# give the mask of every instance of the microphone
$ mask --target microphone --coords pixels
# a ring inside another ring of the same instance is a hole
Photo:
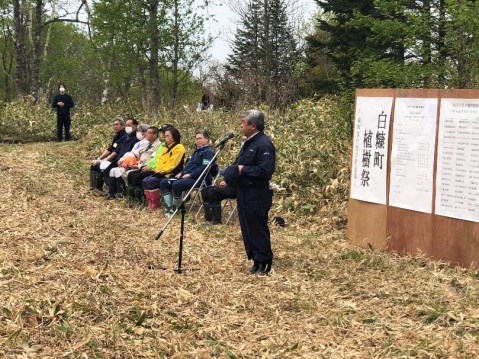
[[[230,133],[226,135],[219,143],[214,146],[214,148],[216,148],[224,146],[227,141],[234,137],[234,134],[232,133]]]

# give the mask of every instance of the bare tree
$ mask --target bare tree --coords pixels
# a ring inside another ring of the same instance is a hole
[[[149,72],[150,78],[150,92],[149,111],[152,119],[156,121],[159,115],[160,97],[161,91],[160,91],[159,68],[158,70],[159,60],[158,54],[159,48],[159,39],[158,16],[158,10],[159,0],[148,0],[148,5],[150,36]]]
[[[89,25],[89,21],[80,20],[80,14],[83,7],[87,4],[86,0],[82,0],[75,11],[70,10],[66,4],[56,11],[52,11],[45,21],[44,16],[46,12],[45,6],[48,1],[42,0],[13,0],[14,39],[15,51],[15,63],[16,63],[14,80],[17,97],[22,98],[30,94],[34,103],[38,102],[40,97],[40,75],[42,44],[41,32],[51,24],[55,22],[69,22],[85,24]],[[27,49],[31,49],[31,64],[28,63]],[[56,8],[57,2],[53,0],[47,3],[53,8]],[[29,16],[25,16],[28,12]],[[26,36],[28,32],[28,39]]]

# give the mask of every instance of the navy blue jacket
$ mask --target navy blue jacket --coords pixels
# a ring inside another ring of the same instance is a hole
[[[266,135],[262,132],[258,132],[257,134],[247,139],[244,143],[237,158],[234,163],[226,168],[224,178],[226,183],[230,186],[236,185],[240,188],[243,187],[269,187],[269,183],[275,170],[275,147]],[[242,173],[238,176],[238,165],[243,165]]]
[[[125,130],[123,129],[115,134],[110,145],[107,150],[111,153],[116,151],[116,150],[120,148],[124,141],[127,135],[126,134]]]
[[[113,151],[117,153],[117,159],[119,159],[128,152],[130,152],[135,144],[139,141],[137,137],[136,136],[136,131],[134,131],[129,134],[124,133],[124,140],[121,145],[117,147],[117,148]]]
[[[197,148],[187,162],[186,165],[181,172],[182,175],[186,174],[190,175],[193,180],[199,178],[202,173],[214,156],[215,155],[212,149],[208,146],[202,146],[204,147]],[[216,165],[216,162],[212,167]],[[207,176],[211,177],[210,175]]]
[[[74,107],[74,103],[72,97],[66,93],[62,95],[60,94],[59,94],[55,96],[52,102],[52,108],[56,108],[57,114],[57,115],[62,116],[69,116],[70,114],[70,108]],[[59,102],[63,102],[65,106],[61,107],[56,104]]]

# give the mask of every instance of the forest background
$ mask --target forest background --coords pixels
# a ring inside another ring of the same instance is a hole
[[[352,247],[347,241],[344,229],[347,217],[354,92],[356,88],[476,88],[478,81],[479,2],[463,0],[395,1],[316,0],[318,11],[310,23],[291,0],[232,1],[227,4],[238,14],[239,22],[231,44],[231,54],[224,63],[211,62],[205,54],[212,41],[205,30],[204,3],[186,0],[0,0],[2,34],[0,44],[0,259],[0,355],[5,358],[259,358],[479,358],[479,271],[423,258]],[[159,241],[153,240],[166,219],[158,213],[131,207],[124,201],[106,201],[92,194],[87,185],[89,160],[103,151],[112,135],[111,122],[116,115],[131,116],[151,125],[176,124],[188,149],[193,149],[194,130],[207,127],[216,141],[230,131],[237,135],[219,155],[220,166],[228,164],[239,151],[239,111],[255,106],[267,115],[266,130],[277,148],[277,168],[272,181],[278,185],[270,215],[285,217],[287,226],[270,226],[275,257],[271,276],[247,276],[248,264],[237,221],[224,226],[196,226],[192,215],[187,216],[182,276],[171,270],[177,266],[179,221],[176,217]],[[75,101],[72,130],[75,141],[54,144],[56,123],[51,101],[59,82],[65,82]],[[211,95],[214,111],[195,112],[202,93]]]
[[[228,131],[238,131],[238,112],[243,109],[257,107],[267,112],[267,133],[273,138],[278,149],[278,170],[274,180],[292,196],[283,207],[289,211],[314,212],[331,202],[344,210],[349,190],[349,161],[351,146],[354,90],[358,88],[473,88],[477,86],[479,71],[479,22],[476,18],[479,5],[473,1],[456,0],[394,1],[387,0],[347,1],[315,1],[318,10],[312,19],[304,19],[301,6],[287,0],[229,1],[226,5],[237,15],[238,23],[231,40],[231,53],[224,62],[212,61],[206,54],[214,39],[206,30],[207,21],[215,21],[208,13],[208,1],[178,0],[101,0],[2,0],[0,56],[0,136],[3,141],[51,141],[55,135],[54,113],[50,104],[60,82],[65,82],[76,103],[73,113],[73,137],[82,141],[82,153],[87,159],[100,151],[110,136],[110,123],[114,115],[133,116],[149,124],[173,123],[183,130],[185,144],[192,145],[192,131],[198,127],[207,127],[215,140]],[[195,108],[203,92],[213,100],[215,111],[197,114]],[[225,153],[224,164],[232,159],[234,154]]]

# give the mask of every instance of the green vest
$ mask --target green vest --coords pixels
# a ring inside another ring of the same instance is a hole
[[[158,157],[162,151],[165,147],[166,146],[164,142],[160,142],[160,144],[157,149],[154,155],[146,164],[151,171],[155,171],[154,170],[156,167]]]

